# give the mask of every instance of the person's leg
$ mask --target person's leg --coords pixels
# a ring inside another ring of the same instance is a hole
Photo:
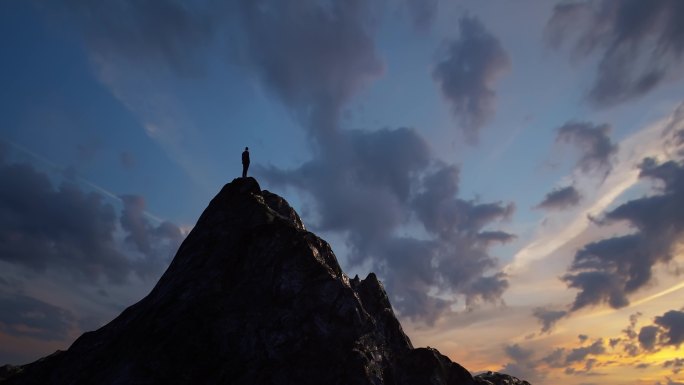
[[[243,164],[243,168],[242,177],[245,178],[247,174],[248,164]]]

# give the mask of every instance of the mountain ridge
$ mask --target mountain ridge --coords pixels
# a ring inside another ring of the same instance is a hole
[[[433,384],[527,384],[505,374],[503,382],[492,382],[491,377],[475,376],[433,348],[414,348],[395,316],[382,284],[372,272],[364,279],[350,278],[343,272],[329,244],[306,229],[300,217],[284,198],[262,189],[254,178],[238,178],[224,186],[200,216],[196,225],[183,242],[170,265],[149,294],[100,329],[85,333],[66,351],[58,352],[27,365],[0,369],[0,382],[4,385],[41,383],[52,384],[151,384],[162,383],[185,384],[370,384],[374,385]]]

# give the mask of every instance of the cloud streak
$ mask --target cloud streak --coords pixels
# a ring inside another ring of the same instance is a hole
[[[627,296],[651,282],[653,266],[660,263],[664,264],[672,260],[674,247],[684,233],[684,224],[680,207],[684,207],[684,165],[675,161],[668,161],[660,164],[652,158],[646,158],[640,166],[640,178],[662,182],[661,194],[631,200],[606,213],[599,223],[606,224],[617,222],[626,222],[635,229],[635,233],[605,239],[590,243],[578,251],[568,272],[563,278],[569,287],[580,289],[572,306],[572,311],[591,305],[606,303],[615,308],[625,307],[629,302]]]
[[[639,170],[633,167],[647,157],[661,156],[665,160],[674,159],[680,151],[682,145],[677,136],[684,130],[684,108],[680,106],[666,116],[645,126],[637,132],[617,143],[610,145],[617,147],[617,151],[613,157],[607,157],[612,171],[598,184],[595,177],[604,177],[593,172],[584,172],[579,166],[581,162],[577,163],[578,168],[568,177],[574,181],[573,185],[582,190],[584,197],[574,210],[567,210],[568,214],[574,215],[569,219],[564,219],[562,225],[545,228],[531,241],[517,252],[505,271],[511,273],[525,269],[535,262],[553,256],[562,251],[573,240],[588,235],[587,231],[593,224],[587,217],[597,218],[626,191],[640,181]],[[594,164],[601,165],[605,163],[599,162]]]
[[[565,2],[557,4],[547,24],[547,36],[552,46],[559,47],[572,37],[573,52],[575,56],[583,58],[595,53],[599,58],[595,79],[588,96],[590,101],[597,106],[607,106],[643,96],[673,78],[681,77],[683,73],[681,69],[684,50],[684,30],[680,27],[684,16],[684,4],[676,0],[655,0],[651,1],[629,0],[621,1],[596,0]]]

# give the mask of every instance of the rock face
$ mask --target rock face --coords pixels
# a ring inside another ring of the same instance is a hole
[[[488,372],[477,374],[479,375],[474,376],[475,383],[478,385],[532,385],[528,382],[509,375],[488,371]]]
[[[366,279],[349,279],[342,271],[329,245],[305,228],[300,218],[283,198],[261,189],[254,178],[241,178],[227,184],[211,202],[179,249],[172,263],[151,292],[101,329],[83,334],[69,349],[21,367],[3,367],[2,384],[353,384],[393,385],[426,384],[470,385],[477,384],[468,371],[433,349],[413,347],[394,314],[382,285],[372,272]]]

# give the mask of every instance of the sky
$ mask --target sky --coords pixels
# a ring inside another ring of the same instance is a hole
[[[348,275],[379,274],[401,323],[415,346],[432,346],[472,371],[502,371],[538,384],[684,384],[684,255],[684,2],[677,0],[568,1],[442,0],[165,1],[7,0],[0,5],[0,363],[24,364],[69,346],[81,333],[99,328],[149,292],[213,195],[241,173],[240,152],[248,145],[252,161],[249,172],[263,187],[284,197],[300,213],[307,228],[328,241]]]

